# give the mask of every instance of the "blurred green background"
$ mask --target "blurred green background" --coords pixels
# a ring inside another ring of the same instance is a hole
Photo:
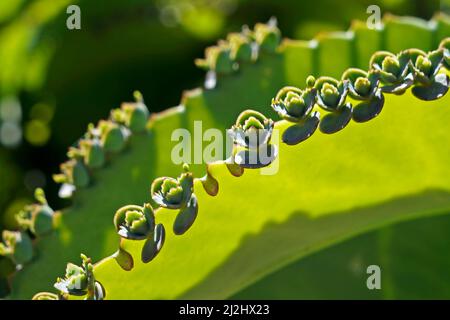
[[[373,4],[379,5],[382,11],[400,15],[411,15],[428,19],[437,11],[444,8],[443,2],[436,0],[359,0],[343,1],[329,0],[303,1],[263,0],[254,1],[232,0],[161,0],[157,1],[139,0],[80,1],[56,0],[0,0],[0,229],[16,227],[13,216],[30,198],[35,187],[44,187],[47,192],[50,204],[57,209],[70,204],[57,198],[58,187],[51,179],[51,175],[57,172],[59,163],[65,160],[66,149],[84,133],[88,123],[107,117],[109,110],[132,98],[133,90],[141,90],[151,111],[159,111],[179,103],[183,91],[201,85],[205,74],[194,66],[194,59],[203,56],[203,49],[231,31],[238,31],[243,24],[252,24],[276,16],[285,38],[309,39],[321,31],[346,30],[353,19],[367,19],[366,7]],[[68,30],[66,26],[67,6],[75,3],[81,7],[82,30]]]

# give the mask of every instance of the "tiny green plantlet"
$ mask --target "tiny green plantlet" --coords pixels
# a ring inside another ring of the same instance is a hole
[[[445,49],[438,49],[427,54],[421,51],[419,51],[415,60],[416,61],[410,60],[411,69],[413,70],[414,80],[416,85],[413,87],[412,92],[415,96],[423,100],[434,100],[440,98],[448,91],[449,83],[449,77],[447,74],[440,72],[445,63],[444,58]]]
[[[252,47],[251,38],[247,35],[240,33],[231,33],[227,36],[227,40],[229,44],[230,50],[230,56],[231,60],[239,62],[251,62],[253,59],[253,51]]]
[[[309,86],[304,90],[294,87],[288,86],[279,90],[276,96],[272,101],[272,107],[282,119],[295,123],[284,132],[282,138],[284,142],[290,145],[294,145],[309,138],[315,131],[319,123],[319,112],[312,112],[314,106],[316,102],[316,89]],[[313,85],[315,78],[309,78],[309,83]]]
[[[120,109],[114,109],[111,113],[111,118],[115,120],[116,122],[121,124],[130,129],[132,133],[137,133],[145,131],[147,125],[149,114],[148,109],[144,103],[142,95],[140,92],[136,91],[134,94],[136,102],[132,103],[123,103]]]
[[[110,152],[115,153],[122,151],[124,148],[126,143],[127,137],[126,129],[119,124],[112,121],[108,120],[106,121],[100,121],[97,128],[99,137],[102,144],[106,152]],[[91,132],[95,136],[97,133]]]
[[[403,168],[414,169],[408,160],[398,169],[402,156],[382,162],[395,181],[376,191],[359,178],[364,174],[369,184],[382,183],[387,178],[363,169],[358,164],[380,155],[374,151],[397,153],[398,144],[405,145],[401,131],[423,125],[428,129],[422,132],[426,141],[445,138],[440,129],[432,130],[428,125],[445,114],[440,107],[448,102],[448,97],[439,85],[448,84],[448,40],[441,41],[439,54],[433,51],[440,43],[434,43],[434,48],[394,50],[399,53],[378,52],[371,57],[368,70],[364,71],[370,55],[356,68],[349,68],[354,63],[342,63],[338,73],[330,67],[317,74],[309,69],[300,75],[277,81],[277,75],[300,56],[305,59],[310,52],[317,53],[311,44],[301,45],[288,42],[280,46],[279,30],[272,24],[242,30],[237,41],[232,35],[218,45],[225,52],[227,75],[217,69],[218,55],[207,58],[206,68],[217,73],[223,83],[217,89],[187,94],[182,106],[155,117],[146,123],[145,130],[133,129],[123,109],[112,113],[108,126],[121,129],[134,156],[148,154],[148,139],[159,139],[152,147],[167,151],[168,136],[162,133],[198,117],[198,105],[214,108],[215,104],[225,107],[224,98],[230,96],[230,108],[234,108],[226,120],[226,127],[240,114],[230,130],[234,143],[232,158],[206,165],[206,175],[196,179],[188,166],[178,178],[156,176],[164,174],[176,176],[175,169],[162,165],[166,159],[156,152],[142,162],[141,168],[157,167],[139,181],[140,190],[153,180],[149,196],[147,190],[137,197],[123,190],[123,181],[114,186],[119,171],[135,173],[130,168],[136,165],[128,155],[102,171],[103,180],[91,188],[101,200],[93,199],[86,189],[73,199],[80,204],[65,219],[80,219],[95,206],[91,202],[100,202],[97,219],[109,217],[117,210],[114,220],[115,230],[120,237],[119,248],[113,255],[107,256],[117,248],[117,244],[95,265],[83,261],[83,267],[71,268],[58,287],[59,295],[44,293],[36,296],[49,299],[72,298],[66,284],[76,281],[84,284],[77,293],[104,298],[105,290],[93,277],[101,279],[111,298],[199,298],[229,298],[246,284],[256,281],[259,276],[281,267],[280,261],[292,261],[333,242],[345,239],[360,232],[417,216],[442,212],[450,208],[442,198],[419,202],[420,209],[417,213],[408,205],[357,215],[352,213],[353,208],[379,202],[404,195],[415,184],[419,190],[437,186],[447,190],[449,184],[440,178],[447,170],[439,164],[439,174],[429,171],[426,179],[419,173],[417,179]],[[33,286],[23,289],[34,269],[54,258],[46,251],[47,256],[19,273],[13,283],[16,288],[16,297],[37,289]],[[271,164],[282,153],[280,174],[272,177],[260,177],[258,169]],[[84,139],[97,139],[105,154],[105,163],[114,151],[105,149],[105,140],[99,127],[90,129]],[[134,291],[117,285],[124,282],[157,281],[167,285],[145,286]],[[99,193],[103,190],[114,190],[121,204],[107,210],[103,208],[105,196],[109,199],[110,193]],[[440,159],[447,159],[446,150],[426,144],[428,155],[435,155]],[[92,169],[85,157],[75,153],[70,160],[83,165],[90,178]],[[400,117],[404,104],[414,104],[409,125]],[[242,93],[242,84],[254,85],[253,103]],[[325,151],[334,153],[334,172],[323,159]],[[423,112],[423,101],[436,100],[434,112]],[[270,154],[268,163],[260,161],[258,152],[267,146]],[[282,120],[274,121],[268,115],[269,103]],[[276,221],[283,232],[272,234],[270,230],[264,233]],[[307,211],[297,224],[291,220],[297,211]],[[248,44],[259,49],[252,52],[252,64],[248,64]],[[175,244],[174,236],[184,234],[189,229],[189,236]],[[373,142],[374,153],[365,153],[367,141]],[[124,202],[131,203],[151,202],[142,206],[130,205],[118,209]],[[156,132],[156,135],[134,135],[134,132]],[[173,224],[173,232],[165,232],[164,226]],[[241,110],[244,105],[253,105],[255,110]],[[276,138],[275,130],[282,130],[281,141]],[[178,212],[174,220],[168,214],[172,209]],[[202,250],[192,251],[190,245],[202,246]],[[182,268],[166,261],[184,262]],[[344,192],[354,194],[351,200],[345,199]],[[258,234],[248,242],[244,241],[249,234]],[[62,182],[74,184],[72,167],[72,177]],[[411,157],[422,157],[410,148]],[[251,81],[264,76],[270,81]],[[117,262],[122,269],[132,272],[117,272]],[[283,201],[270,201],[284,194]],[[449,32],[443,31],[438,40],[446,37]],[[424,148],[420,140],[410,142]],[[377,140],[367,132],[375,130]],[[257,153],[257,163],[249,161]],[[390,126],[383,127],[384,121],[391,121]],[[235,106],[231,104],[232,98],[240,103]],[[323,179],[327,175],[333,177],[333,181]],[[202,214],[197,217],[200,201]],[[368,122],[362,127],[354,122]],[[274,246],[273,238],[282,241]],[[309,138],[308,142],[292,147]],[[335,168],[344,172],[342,177]],[[319,74],[332,74],[326,78]],[[413,30],[416,25],[406,25]],[[300,88],[306,81],[306,88]]]
[[[320,77],[315,82],[314,86],[318,93],[317,96],[317,104],[324,110],[330,112],[324,116],[320,122],[319,127],[320,131],[327,134],[335,133],[341,130],[350,122],[352,114],[352,107],[350,103],[345,103],[348,92],[349,83],[347,80],[339,81],[330,77]]]
[[[105,163],[105,152],[99,139],[93,138],[95,139],[81,139],[79,143],[79,149],[75,148],[72,148],[72,153],[68,154],[69,158],[77,157],[82,158],[85,164],[88,168],[97,169],[102,167]]]
[[[409,69],[409,61],[404,53],[401,57],[399,57],[389,52],[378,52],[372,56],[370,63],[371,67],[378,71],[383,84],[385,84],[383,91],[391,93],[400,94],[402,93],[413,84],[413,79]]]
[[[277,28],[277,24],[275,18],[272,18],[269,22],[265,24],[263,23],[259,23],[255,25],[253,36],[256,42],[261,50],[271,53],[275,52],[278,48],[281,40],[281,31]]]
[[[3,256],[9,259],[15,266],[15,268],[20,268],[25,264],[31,261],[33,257],[33,248],[31,235],[36,238],[47,234],[53,229],[55,212],[53,210],[48,204],[43,190],[39,188],[35,190],[35,198],[37,203],[25,206],[21,211],[16,214],[16,219],[20,229],[19,231],[12,231],[4,230],[2,234],[2,241],[0,244],[0,256]]]
[[[44,235],[49,232],[53,229],[53,224],[55,213],[51,207],[48,204],[43,190],[39,188],[35,190],[35,196],[37,203],[31,205],[25,206],[23,210],[16,215],[16,219],[20,227],[25,231],[29,230],[34,236],[38,237]]]
[[[151,196],[154,202],[164,208],[179,210],[173,226],[173,230],[176,235],[182,235],[191,227],[197,217],[198,209],[198,202],[193,190],[194,182],[193,174],[189,170],[189,166],[184,163],[183,168],[184,172],[176,179],[169,177],[161,177],[154,180],[151,186]]]
[[[228,131],[234,142],[235,147],[233,151],[234,163],[235,163],[243,168],[261,168],[270,165],[277,155],[276,146],[269,143],[272,136],[274,124],[273,120],[264,116],[262,113],[254,110],[245,110],[238,117],[235,124]]]
[[[106,293],[101,283],[95,279],[94,272],[94,268],[90,258],[81,253],[82,265],[81,267],[71,263],[67,263],[66,272],[64,278],[58,278],[54,286],[59,292],[59,296],[49,293],[41,293],[34,296],[34,300],[43,300],[42,298],[48,298],[44,300],[56,300],[56,296],[60,299],[67,300],[70,295],[75,296],[81,296],[85,297],[85,300],[103,300]]]
[[[156,225],[154,212],[152,206],[147,203],[142,207],[134,205],[130,205],[120,208],[116,213],[114,217],[114,224],[117,232],[123,239],[136,240],[145,240],[141,254],[141,258],[142,262],[147,263],[154,259],[161,249],[164,243],[165,235],[165,231],[164,226],[160,224]],[[116,260],[123,269],[128,271],[132,269],[134,264],[132,257],[128,252],[120,246],[119,250],[114,256]]]
[[[53,176],[55,182],[60,183],[71,185],[75,187],[83,188],[88,186],[90,182],[90,177],[88,169],[84,163],[81,159],[70,159],[60,165],[60,169],[61,173]],[[69,151],[72,157],[73,153]]]
[[[360,102],[353,107],[352,117],[355,122],[366,122],[377,116],[381,111],[384,105],[384,97],[381,90],[379,87],[379,74],[376,70],[371,70],[368,72],[355,68],[350,68],[344,73],[342,78],[349,81],[349,93],[350,97]]]

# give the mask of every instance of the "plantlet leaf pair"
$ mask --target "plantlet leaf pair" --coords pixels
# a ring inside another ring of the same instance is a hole
[[[143,207],[134,205],[125,206],[116,211],[114,218],[114,224],[117,232],[122,238],[132,240],[145,240],[145,242],[141,254],[141,259],[145,264],[154,259],[161,249],[164,243],[165,237],[165,230],[162,224],[155,225],[155,217],[153,209],[151,205],[147,203]],[[122,268],[126,270],[131,270],[134,264],[131,255],[122,248],[122,243],[121,243],[118,251],[113,256]]]

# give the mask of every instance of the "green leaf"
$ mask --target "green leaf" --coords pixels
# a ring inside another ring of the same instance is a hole
[[[210,172],[221,188],[214,198],[204,192],[201,180],[195,180],[195,191],[200,209],[196,221],[185,235],[177,238],[171,231],[166,234],[164,248],[150,264],[143,264],[139,258],[143,243],[128,240],[123,247],[134,256],[135,266],[131,272],[124,272],[113,258],[106,258],[95,266],[95,276],[106,288],[108,299],[227,298],[253,282],[287,264],[330,245],[364,232],[396,222],[450,211],[449,151],[447,130],[449,95],[432,102],[419,101],[409,92],[402,96],[386,95],[384,111],[376,118],[365,124],[351,123],[337,134],[325,135],[318,132],[296,147],[273,141],[278,147],[279,160],[264,169],[246,170],[239,179],[231,175],[224,163],[211,166]],[[341,55],[335,55],[336,49],[347,46],[361,47],[366,41],[364,37],[353,37],[346,34],[315,42],[286,41],[280,54],[261,54],[257,63],[242,66],[239,72],[218,78],[218,87],[213,90],[196,90],[186,93],[180,106],[154,116],[148,133],[131,136],[129,148],[106,167],[94,173],[95,183],[88,188],[78,190],[74,198],[74,205],[62,214],[58,230],[39,240],[40,255],[13,279],[12,298],[29,298],[39,291],[48,291],[67,261],[75,261],[80,252],[86,252],[97,261],[116,251],[118,237],[112,224],[113,213],[120,207],[129,204],[140,204],[150,200],[149,185],[158,176],[178,176],[180,166],[171,162],[170,155],[177,142],[170,141],[173,129],[184,127],[194,134],[194,121],[201,119],[203,130],[210,128],[224,129],[230,127],[239,113],[248,106],[275,118],[275,114],[268,107],[272,98],[281,87],[288,85],[304,87],[305,79],[312,73],[339,77],[345,69],[354,64],[353,50],[340,50]],[[408,45],[417,34],[407,36],[393,28],[380,36],[387,46],[374,49],[396,49],[403,44]],[[177,212],[161,208],[155,220],[168,226],[173,224]],[[417,48],[428,49],[431,29],[417,41]],[[198,178],[204,175],[204,165],[194,165],[190,167]],[[280,170],[274,175],[260,174],[278,166]],[[292,124],[282,121],[275,128],[284,130]],[[391,201],[395,204],[382,209],[370,209]],[[440,39],[434,39],[433,48],[437,47]],[[271,226],[277,226],[276,232],[270,232]]]

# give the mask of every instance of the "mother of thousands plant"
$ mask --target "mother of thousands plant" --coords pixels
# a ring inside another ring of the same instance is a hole
[[[447,93],[449,86],[449,39],[445,38],[437,50],[427,52],[417,49],[402,50],[396,54],[386,51],[378,51],[371,56],[368,71],[357,68],[349,68],[337,79],[329,76],[307,77],[305,89],[292,86],[282,87],[271,101],[271,107],[288,126],[282,133],[281,141],[288,146],[296,145],[312,136],[318,127],[322,133],[333,134],[343,130],[352,119],[356,122],[366,122],[379,115],[385,105],[385,94],[403,94],[410,86],[413,95],[419,99],[427,101],[439,99]],[[118,251],[111,256],[126,272],[134,268],[133,255],[127,251],[126,241],[142,241],[141,262],[147,263],[155,259],[165,243],[166,229],[163,223],[157,222],[160,216],[170,210],[177,210],[172,229],[175,235],[183,235],[191,228],[197,217],[199,205],[195,190],[196,181],[200,182],[208,195],[216,196],[220,187],[210,170],[213,164],[208,164],[206,175],[196,179],[186,163],[179,178],[165,177],[156,178],[151,185],[147,201],[142,205],[127,205],[118,209],[113,218],[114,226],[120,239]],[[61,166],[62,173],[54,178],[74,189],[87,186],[91,181],[92,171],[104,166],[110,155],[124,149],[132,133],[145,133],[149,123],[149,114],[141,95],[137,93],[135,103],[123,104],[121,108],[112,111],[109,119],[101,122],[96,126],[90,125],[86,134],[68,153],[69,161]],[[229,131],[234,141],[232,157],[218,162],[225,165],[234,176],[241,176],[244,170],[261,168],[269,165],[277,158],[280,147],[273,138],[274,129],[282,122],[276,122],[259,111],[250,109],[242,111]],[[200,66],[219,75],[237,72],[243,63],[256,63],[259,56],[265,54],[275,54],[279,48],[281,36],[275,23],[257,24],[252,31],[245,27],[241,33],[232,33],[227,39],[206,50],[205,59],[195,62]],[[28,207],[17,216],[22,231],[5,231],[0,248],[0,253],[18,265],[26,263],[32,259],[31,237],[45,235],[54,225],[54,213],[46,202],[41,190],[35,194],[39,204]],[[72,295],[98,300],[103,299],[107,291],[94,275],[95,269],[90,259],[82,254],[83,266],[68,264],[64,278],[58,279],[54,286],[60,294],[42,293],[36,295],[34,299],[66,299]]]

